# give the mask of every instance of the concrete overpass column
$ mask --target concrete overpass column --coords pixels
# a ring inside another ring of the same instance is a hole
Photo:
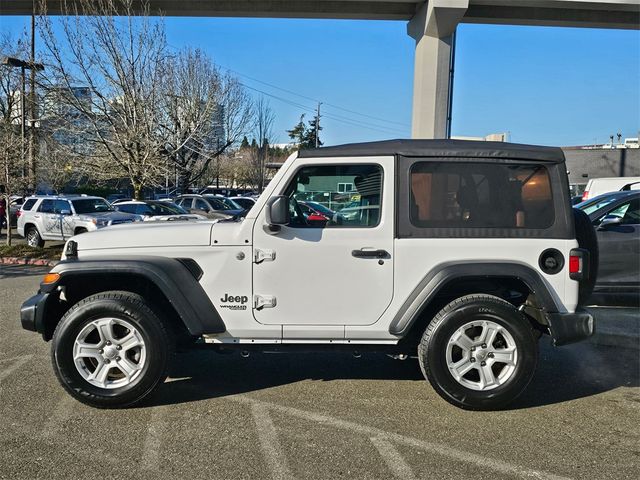
[[[447,138],[447,120],[451,91],[450,73],[452,68],[453,38],[457,26],[468,8],[469,0],[428,0],[417,12],[407,26],[407,33],[416,40],[414,72],[414,86],[412,124],[412,138]]]

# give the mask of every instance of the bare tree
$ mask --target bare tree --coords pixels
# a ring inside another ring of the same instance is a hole
[[[87,148],[73,169],[95,180],[110,180],[124,177],[130,181],[136,198],[140,198],[142,188],[159,184],[166,174],[167,164],[163,157],[164,145],[158,130],[163,113],[160,107],[164,100],[161,88],[164,82],[167,53],[164,25],[161,19],[150,17],[148,3],[134,2],[130,0],[78,0],[68,3],[63,0],[63,15],[54,19],[43,14],[40,22],[46,55],[47,73],[46,95],[50,98],[44,103],[66,105],[74,109]],[[86,88],[89,95],[77,95],[78,87]],[[68,118],[61,118],[65,129]]]
[[[222,157],[225,151],[237,142],[240,136],[244,134],[251,119],[251,104],[250,99],[236,79],[228,75],[222,75],[219,70],[205,54],[198,50],[183,50],[168,62],[164,87],[164,117],[161,123],[161,132],[165,139],[165,149],[178,174],[178,190],[183,191],[201,179],[214,167],[219,180]]]
[[[6,244],[11,246],[10,209],[11,196],[20,192],[24,192],[28,179],[26,175],[24,126],[22,121],[25,105],[23,79],[19,70],[13,67],[8,62],[1,62],[0,67],[0,196],[6,203],[6,217],[7,233]],[[4,33],[0,37],[0,60],[9,57],[20,58],[27,52],[25,38],[17,40]]]
[[[275,115],[268,102],[265,98],[260,96],[255,103],[254,112],[254,131],[256,143],[249,148],[247,153],[248,157],[248,171],[247,171],[249,183],[258,188],[259,193],[263,190],[265,185],[266,165],[268,161],[269,151],[269,142],[273,137],[273,124],[275,119]]]

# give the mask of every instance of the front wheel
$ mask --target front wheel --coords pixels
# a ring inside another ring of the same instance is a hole
[[[42,248],[45,243],[36,227],[29,227],[26,233],[26,240],[29,247],[36,248]]]
[[[502,407],[516,398],[526,387],[533,376],[537,362],[537,343],[529,321],[512,305],[497,297],[481,294],[475,294],[462,297],[448,304],[433,318],[423,336],[418,349],[418,356],[421,368],[424,374],[439,395],[452,404],[462,408],[474,410],[489,410]]]
[[[79,401],[95,407],[108,408],[129,406],[140,401],[155,389],[166,377],[169,360],[173,351],[173,345],[164,323],[146,304],[142,297],[131,292],[109,291],[90,296],[72,307],[63,317],[54,332],[52,346],[52,364],[57,377],[64,388]]]

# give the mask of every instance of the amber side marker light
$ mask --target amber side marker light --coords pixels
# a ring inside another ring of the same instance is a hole
[[[49,273],[44,276],[42,283],[45,284],[52,284],[58,281],[60,277],[61,276],[57,273]]]

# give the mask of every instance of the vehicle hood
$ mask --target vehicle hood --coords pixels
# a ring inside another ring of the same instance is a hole
[[[210,244],[211,230],[216,221],[206,221],[170,222],[143,222],[113,226],[75,236],[71,239],[78,244],[78,251],[88,250],[138,248],[145,247],[199,246],[206,246]]]

